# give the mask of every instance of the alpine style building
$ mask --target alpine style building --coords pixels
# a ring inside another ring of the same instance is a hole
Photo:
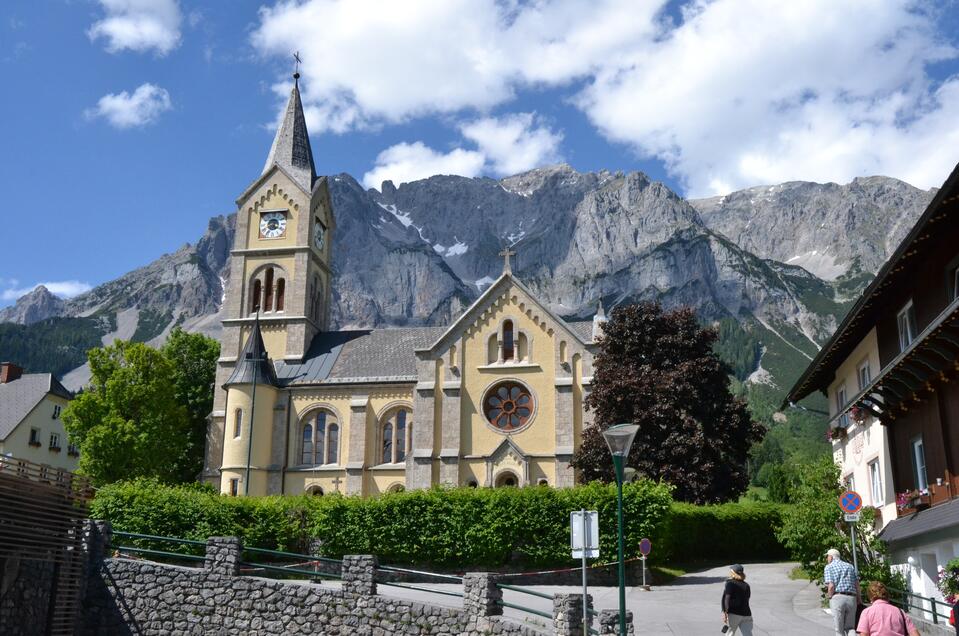
[[[336,222],[326,177],[317,177],[295,74],[294,88],[262,173],[240,196],[214,401],[208,432],[203,480],[216,485],[223,493],[238,495],[346,493],[368,495],[440,484],[467,486],[573,485],[577,478],[570,462],[589,420],[582,405],[591,383],[593,356],[604,315],[601,307],[592,321],[566,322],[549,310],[511,273],[507,248],[502,275],[450,326],[336,331],[329,330],[333,247]]]

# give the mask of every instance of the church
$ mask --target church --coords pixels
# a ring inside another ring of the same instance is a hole
[[[605,317],[601,306],[593,320],[568,322],[551,312],[510,270],[511,249],[504,250],[504,271],[463,314],[447,327],[384,328],[334,331],[329,329],[333,244],[337,226],[326,177],[317,177],[296,76],[289,101],[261,175],[237,199],[238,210],[214,398],[208,431],[202,480],[228,495],[327,494],[335,492],[366,496],[438,485],[500,487],[535,485],[572,486],[577,480],[571,461],[590,419],[582,404],[590,389],[593,358]]]

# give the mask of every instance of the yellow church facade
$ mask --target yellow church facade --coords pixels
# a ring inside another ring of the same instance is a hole
[[[577,478],[570,462],[589,420],[582,403],[589,392],[596,341],[604,317],[601,310],[592,321],[567,322],[552,312],[511,272],[506,251],[503,274],[450,326],[329,331],[332,248],[335,220],[326,178],[316,176],[299,93],[296,84],[261,176],[240,196],[213,410],[208,431],[203,480],[232,495],[345,493],[369,496],[402,489],[427,488],[437,485],[501,487],[539,484],[572,486]]]

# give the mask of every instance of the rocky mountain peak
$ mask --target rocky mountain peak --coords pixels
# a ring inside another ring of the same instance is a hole
[[[13,322],[23,324],[32,324],[58,315],[62,312],[65,301],[52,293],[43,285],[39,285],[28,293],[19,298],[13,306],[0,310],[0,322]]]

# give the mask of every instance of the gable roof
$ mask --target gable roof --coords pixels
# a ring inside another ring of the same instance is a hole
[[[510,284],[514,285],[524,293],[536,307],[569,335],[585,345],[592,344],[592,322],[588,323],[590,327],[589,336],[583,337],[586,335],[585,328],[578,326],[574,329],[571,325],[550,310],[538,300],[535,294],[510,272],[506,271],[465,311],[428,347],[421,350],[433,353],[442,348],[447,340],[454,334],[461,332],[466,325],[473,324],[498,295]]]
[[[49,372],[39,374],[26,374],[10,382],[0,384],[0,440],[5,439],[36,406],[48,393],[72,400],[73,395]]]
[[[278,361],[275,365],[280,386],[345,383],[404,381],[416,381],[417,375],[415,350],[428,346],[444,329],[435,327],[412,327],[408,328],[395,328],[322,332],[315,336],[305,357],[301,362]]]

